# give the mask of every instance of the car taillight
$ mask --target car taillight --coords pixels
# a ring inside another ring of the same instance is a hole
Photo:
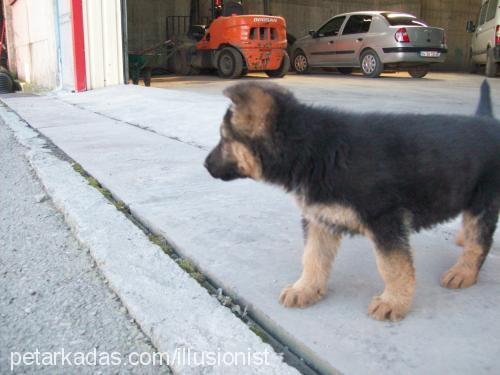
[[[446,44],[447,42],[446,32],[445,34],[443,31],[442,44]]]
[[[497,25],[496,28],[496,36],[495,40],[497,45],[500,45],[500,25]]]
[[[396,31],[395,36],[395,40],[400,43],[409,43],[410,41],[409,36],[407,32],[406,28],[400,28]]]

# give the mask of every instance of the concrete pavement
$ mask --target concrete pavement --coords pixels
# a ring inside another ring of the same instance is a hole
[[[268,329],[322,372],[342,372],[351,374],[386,373],[490,373],[500,369],[496,359],[500,353],[500,327],[498,323],[500,280],[498,271],[500,264],[499,234],[477,285],[467,290],[453,291],[442,289],[437,282],[442,273],[453,264],[460,251],[451,241],[458,222],[450,223],[415,236],[412,240],[416,249],[417,291],[412,312],[403,322],[395,324],[372,321],[365,313],[371,297],[381,291],[382,287],[368,241],[358,238],[344,241],[335,265],[329,293],[321,303],[304,310],[288,310],[276,302],[281,289],[299,276],[302,239],[298,211],[284,193],[274,188],[249,181],[223,183],[210,178],[201,165],[207,150],[217,142],[219,124],[228,102],[219,92],[228,81],[195,79],[187,83],[173,83],[170,89],[162,89],[122,86],[73,95],[61,94],[56,97],[26,98],[10,98],[3,100],[30,124],[49,138],[130,207],[131,211],[152,229],[168,238],[182,254],[188,257],[227,292],[247,304],[252,314]],[[428,113],[473,113],[478,99],[480,77],[474,76],[432,74],[428,80],[410,80],[400,77],[371,80],[361,78],[320,75],[308,77],[290,76],[279,82],[295,90],[299,98],[313,103],[363,111],[376,109]],[[492,79],[493,97],[500,98],[500,83]]]

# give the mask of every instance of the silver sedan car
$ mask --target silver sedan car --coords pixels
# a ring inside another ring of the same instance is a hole
[[[429,65],[444,62],[447,51],[445,33],[442,28],[430,27],[423,21],[410,14],[386,11],[368,11],[341,14],[332,18],[316,30],[310,31],[308,35],[296,41],[292,48],[293,67],[298,74],[307,73],[311,67],[334,68],[344,74],[350,74],[354,68],[360,68],[366,77],[377,77],[385,70],[407,70],[413,78],[422,78],[429,72]]]

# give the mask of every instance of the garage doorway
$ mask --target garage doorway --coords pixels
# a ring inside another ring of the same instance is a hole
[[[172,1],[158,0],[126,0],[123,9],[124,16],[123,25],[125,23],[123,40],[125,81],[131,84],[137,83],[148,86],[151,81],[153,86],[174,79],[174,55],[173,44],[181,42],[187,35],[191,25],[207,25],[211,18],[211,0],[176,0]]]

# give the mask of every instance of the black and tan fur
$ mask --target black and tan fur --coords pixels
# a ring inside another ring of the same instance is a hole
[[[465,248],[457,263],[444,274],[441,281],[444,287],[463,288],[475,284],[479,271],[491,247],[500,207],[500,123],[492,117],[488,84],[483,84],[480,105],[475,116],[394,114],[357,114],[302,104],[287,90],[272,84],[245,83],[226,88],[225,93],[232,101],[221,126],[221,141],[207,157],[205,165],[212,176],[224,180],[247,177],[282,186],[294,196],[303,213],[305,240],[302,275],[295,283],[285,288],[280,297],[280,302],[287,307],[302,307],[315,303],[324,296],[333,260],[344,234],[363,234],[373,241],[378,269],[385,284],[384,292],[372,300],[368,312],[375,319],[401,320],[410,309],[415,286],[415,272],[409,240],[410,233],[448,220],[463,213],[463,227],[455,241]]]

